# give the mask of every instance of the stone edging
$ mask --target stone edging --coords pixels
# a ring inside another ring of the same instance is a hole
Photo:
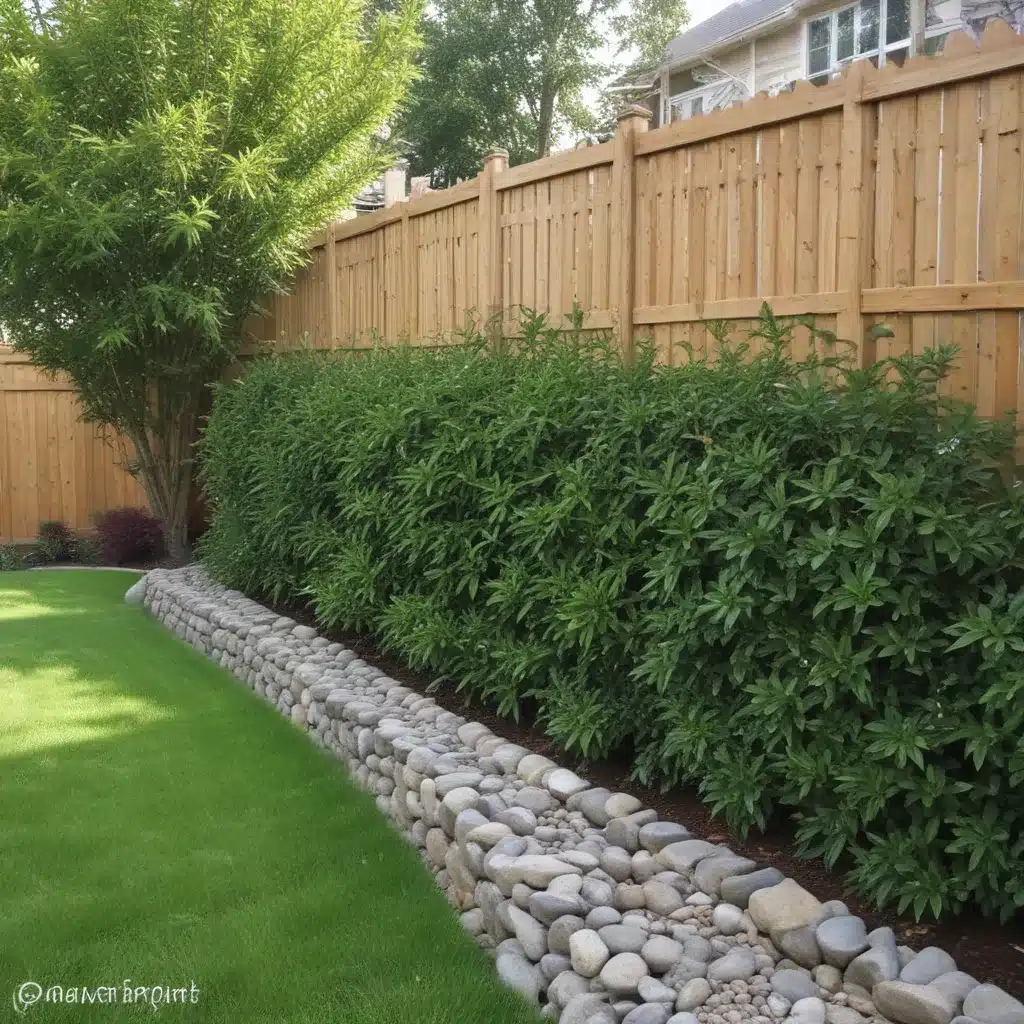
[[[494,951],[501,979],[542,1006],[542,1014],[566,1024],[860,1024],[889,1020],[901,1024],[1024,1024],[1024,1005],[994,985],[980,985],[938,947],[915,952],[897,944],[891,928],[871,931],[838,900],[823,904],[790,878],[696,837],[681,825],[662,821],[630,794],[599,789],[548,759],[509,742],[389,678],[352,652],[210,580],[200,567],[150,571],[127,592],[126,601],[142,605],[177,635],[231,672],[347,765],[359,786],[376,794],[376,805],[418,849],[478,946]]]

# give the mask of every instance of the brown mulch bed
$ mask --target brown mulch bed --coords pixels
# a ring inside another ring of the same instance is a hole
[[[998,985],[1024,1001],[1024,911],[1002,926],[971,911],[950,919],[915,921],[911,914],[898,915],[891,910],[880,911],[849,893],[839,870],[830,870],[820,861],[799,859],[793,854],[794,827],[784,816],[772,821],[764,833],[751,833],[746,840],[738,838],[721,820],[713,818],[693,788],[678,788],[664,794],[630,780],[630,766],[624,759],[586,762],[560,748],[525,714],[519,722],[500,716],[482,702],[457,692],[453,684],[441,684],[429,692],[444,708],[484,723],[495,733],[580,772],[586,778],[613,791],[629,791],[658,812],[660,819],[676,821],[710,841],[726,843],[736,852],[779,869],[823,901],[842,898],[852,913],[862,917],[869,929],[884,925],[892,927],[899,941],[917,950],[935,945],[952,954],[959,968],[981,981]],[[316,626],[323,636],[344,645],[398,681],[426,694],[431,681],[379,648],[373,638],[339,629],[324,629],[307,606],[279,606],[274,609],[304,624]]]

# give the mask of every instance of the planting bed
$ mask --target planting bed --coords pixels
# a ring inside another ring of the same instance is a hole
[[[200,568],[151,572],[129,591],[130,597],[265,698],[348,765],[361,786],[375,793],[378,807],[423,850],[424,859],[480,946],[495,951],[500,978],[543,1005],[543,1014],[569,1024],[769,1024],[857,1024],[880,1018],[904,1024],[970,1024],[1024,1024],[1024,1005],[1001,989],[958,970],[950,954],[934,946],[915,952],[885,927],[870,930],[839,901],[821,902],[782,872],[691,834],[683,825],[663,821],[631,794],[593,786],[565,768],[443,708],[359,658],[352,650],[209,580]]]

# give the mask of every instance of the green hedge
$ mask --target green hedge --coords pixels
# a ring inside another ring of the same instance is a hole
[[[1023,504],[998,471],[1013,449],[1010,425],[985,423],[938,395],[954,352],[942,350],[846,373],[832,360],[786,358],[788,327],[764,312],[753,357],[744,344],[724,345],[714,361],[659,368],[646,347],[630,368],[603,346],[531,323],[518,350],[487,355],[477,340],[448,351],[390,349],[359,356],[302,356],[258,362],[241,380],[220,386],[200,449],[213,517],[202,555],[217,577],[256,596],[312,599],[322,622],[375,633],[414,666],[450,678],[513,715],[532,698],[551,736],[588,758],[626,750],[641,780],[697,783],[704,798],[736,828],[760,826],[777,806],[795,814],[801,853],[851,863],[850,882],[876,900],[937,914],[972,903],[1005,917],[1024,901],[1024,698]]]

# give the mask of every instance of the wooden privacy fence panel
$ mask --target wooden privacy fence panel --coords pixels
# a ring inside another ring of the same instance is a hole
[[[80,421],[80,407],[70,383],[50,381],[23,356],[0,347],[0,541],[27,541],[36,538],[40,521],[62,520],[74,529],[89,529],[94,513],[119,506],[149,507],[141,486],[122,467],[121,451],[100,428]]]
[[[578,302],[589,328],[613,328],[627,353],[637,336],[653,334],[662,360],[685,359],[686,345],[705,350],[708,320],[749,321],[766,299],[779,315],[807,314],[857,345],[861,362],[952,341],[963,349],[948,389],[992,416],[1021,403],[1021,311],[1024,307],[1024,158],[1021,147],[1024,40],[997,18],[988,24],[980,48],[963,34],[949,37],[942,56],[912,58],[903,68],[856,63],[839,79],[819,88],[805,82],[774,98],[762,95],[728,109],[647,131],[647,111],[627,110],[612,141],[509,169],[503,154],[491,155],[477,179],[367,217],[340,223],[312,241],[312,262],[298,277],[293,295],[272,299],[270,316],[252,327],[258,337],[293,343],[306,331],[314,345],[367,345],[373,337],[436,344],[464,324],[469,310],[480,324],[498,312],[512,330],[522,306],[561,318]],[[883,320],[894,336],[871,341],[867,330]],[[795,340],[798,356],[807,345],[807,333]]]

